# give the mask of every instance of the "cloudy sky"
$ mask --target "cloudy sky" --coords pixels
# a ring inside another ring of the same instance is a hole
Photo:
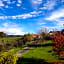
[[[63,26],[64,22],[64,0],[0,0],[0,31],[4,31],[6,33],[10,35],[11,34],[18,35],[16,34],[21,35],[22,35],[26,33],[36,33],[38,30],[39,29],[43,27],[46,27],[50,30],[60,30],[64,28]]]

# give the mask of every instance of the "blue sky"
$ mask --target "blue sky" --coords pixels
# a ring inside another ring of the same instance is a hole
[[[64,0],[0,0],[0,31],[2,31],[10,35],[12,34],[15,35],[22,35],[26,33],[35,33],[41,28],[45,27],[49,30],[57,30],[55,29],[60,30],[64,28],[63,26],[64,22]]]

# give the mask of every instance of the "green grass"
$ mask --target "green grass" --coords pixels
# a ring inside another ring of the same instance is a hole
[[[56,58],[52,55],[52,53],[47,52],[52,49],[50,48],[52,47],[47,48],[49,47],[43,48],[44,47],[41,47],[37,48],[33,48],[33,50],[28,51],[24,56],[24,58],[34,58],[39,59],[43,59],[47,61],[54,60],[58,59]]]
[[[39,47],[32,47],[31,50],[27,51],[22,57],[21,55],[20,61],[19,59],[18,63],[29,64],[27,63],[34,64],[40,64],[41,60],[46,62],[51,61],[57,61],[58,59],[59,58],[54,55],[53,56],[52,48],[52,44],[51,46],[52,41],[45,41],[38,44],[39,45],[43,45]]]
[[[50,44],[52,42],[50,41],[45,41],[42,43],[46,46],[42,47],[44,46],[40,47],[34,47],[26,53],[24,54],[24,58],[34,58],[39,59],[43,59],[47,61],[53,60],[57,60],[57,59],[54,55],[53,57],[52,46],[47,46],[44,44]],[[41,43],[41,45],[42,45],[42,44]],[[50,51],[52,52],[49,52]]]
[[[25,44],[30,45],[36,42],[34,41],[30,41],[32,42],[28,42]]]
[[[22,47],[18,47],[18,48],[11,49],[14,51],[12,53],[16,54],[18,51],[22,50]]]
[[[15,39],[20,39],[22,37],[8,37],[4,38],[0,38],[0,43],[6,43],[8,41],[9,42],[17,40]],[[15,53],[22,49],[22,47],[17,47],[19,48],[13,48],[5,51],[6,52],[9,52],[7,51],[14,50],[11,52],[15,54]],[[0,54],[3,53],[4,53],[4,51],[0,52]],[[1,41],[4,40],[4,42]]]
[[[8,37],[4,38],[0,38],[0,42],[1,44],[3,39],[5,41],[2,43],[6,43],[7,41],[11,42],[9,41],[16,41],[14,40],[18,39],[22,37]]]

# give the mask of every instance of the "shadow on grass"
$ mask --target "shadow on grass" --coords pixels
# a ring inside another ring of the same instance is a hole
[[[60,57],[62,58],[59,58],[59,60],[64,60],[64,57]]]
[[[17,64],[48,64],[45,60],[41,59],[29,58],[19,58],[19,61],[18,59]]]
[[[54,61],[50,62],[52,61],[47,62],[43,59],[39,59],[31,58],[19,58],[17,62],[17,64],[64,64],[64,61]]]
[[[53,44],[51,43],[47,43],[49,44],[36,44],[28,45],[28,47],[42,47],[53,46]]]

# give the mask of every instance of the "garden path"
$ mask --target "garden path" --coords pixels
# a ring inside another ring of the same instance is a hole
[[[26,47],[22,50],[21,50],[16,54],[18,58],[19,57],[20,57],[25,53],[33,47],[31,46],[33,46],[39,43],[39,42],[40,41],[36,42],[27,47]]]

